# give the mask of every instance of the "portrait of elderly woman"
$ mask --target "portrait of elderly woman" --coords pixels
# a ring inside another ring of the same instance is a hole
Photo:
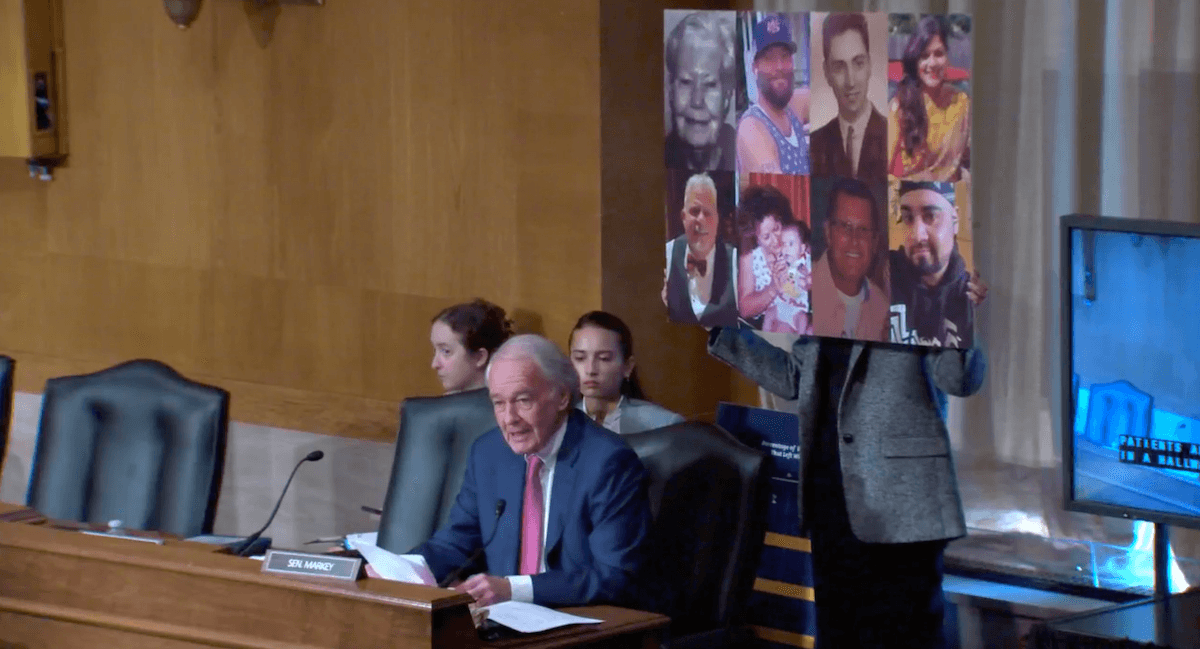
[[[698,172],[712,170],[733,171],[735,167],[736,130],[732,124],[732,109],[736,84],[737,49],[734,33],[735,13],[727,11],[700,12],[669,10],[664,12],[665,109],[667,120],[665,147],[665,163],[667,168]]]

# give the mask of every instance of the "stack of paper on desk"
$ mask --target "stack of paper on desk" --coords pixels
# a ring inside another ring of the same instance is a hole
[[[398,555],[376,546],[377,533],[347,534],[345,543],[350,549],[358,551],[381,578],[410,583],[437,586],[436,580],[422,555]],[[489,619],[521,633],[535,633],[575,624],[599,623],[603,620],[568,614],[535,604],[509,601],[485,607]]]
[[[569,614],[531,603],[508,601],[485,607],[489,619],[521,633],[535,633],[575,624],[602,623],[600,619],[588,618]]]
[[[436,586],[437,583],[424,558],[420,555],[399,555],[375,546],[375,533],[347,535],[346,542],[348,547],[359,552],[367,562],[381,578],[408,583]]]

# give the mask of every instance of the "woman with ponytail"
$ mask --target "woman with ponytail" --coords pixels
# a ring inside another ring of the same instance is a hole
[[[569,343],[570,356],[579,376],[583,398],[577,406],[599,424],[619,434],[631,434],[684,421],[680,415],[647,401],[637,377],[633,351],[632,334],[626,324],[615,315],[602,311],[592,311],[580,317],[571,333]]]
[[[969,179],[970,121],[970,100],[966,93],[946,82],[946,72],[948,65],[948,27],[943,17],[926,15],[918,23],[905,48],[902,59],[903,75],[889,110],[889,175],[898,179],[925,181],[956,181]]]

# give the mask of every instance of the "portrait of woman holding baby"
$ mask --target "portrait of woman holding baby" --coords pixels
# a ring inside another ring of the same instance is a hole
[[[738,314],[753,326],[767,332],[801,334],[811,334],[811,325],[809,292],[811,285],[811,260],[809,246],[809,226],[794,214],[792,202],[781,190],[770,184],[755,184],[757,174],[752,174],[751,185],[742,191],[737,212],[737,220],[741,238],[738,273]]]

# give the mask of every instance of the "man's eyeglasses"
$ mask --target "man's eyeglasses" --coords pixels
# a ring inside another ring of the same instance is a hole
[[[844,238],[851,239],[868,239],[874,236],[876,229],[872,227],[855,226],[840,220],[833,220],[831,223],[835,233]]]

